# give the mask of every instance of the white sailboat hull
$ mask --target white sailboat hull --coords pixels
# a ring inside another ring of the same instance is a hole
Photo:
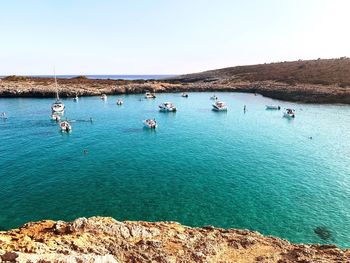
[[[63,114],[64,113],[65,107],[63,103],[61,102],[55,102],[51,107],[52,112],[55,113]]]

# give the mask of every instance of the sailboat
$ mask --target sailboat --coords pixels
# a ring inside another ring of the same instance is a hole
[[[52,105],[51,107],[52,113],[61,114],[65,113],[64,112],[65,106],[60,100],[58,92],[58,85],[57,83],[56,74],[54,74],[55,83],[56,91],[56,100]]]

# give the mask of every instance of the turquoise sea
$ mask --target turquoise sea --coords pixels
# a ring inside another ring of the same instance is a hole
[[[315,243],[334,243],[343,247],[350,247],[350,106],[338,105],[316,105],[281,102],[253,94],[231,93],[217,93],[220,99],[227,102],[229,109],[227,113],[210,111],[212,102],[209,98],[213,93],[189,93],[189,98],[183,98],[178,94],[159,94],[155,100],[145,100],[142,95],[109,96],[106,102],[97,97],[83,97],[77,103],[70,99],[64,99],[67,119],[74,120],[72,134],[61,134],[56,123],[49,120],[50,108],[53,99],[0,99],[0,112],[7,112],[7,121],[0,120],[0,229],[16,228],[25,222],[42,219],[69,220],[84,216],[111,216],[119,220],[175,221],[192,226],[212,225],[225,228],[245,228],[284,238],[294,242]],[[296,119],[289,120],[282,117],[282,111],[265,111],[265,104],[279,104],[282,108],[291,107],[296,108]],[[171,101],[179,108],[176,113],[158,113],[158,105],[165,101]],[[141,121],[147,118],[157,118],[159,126],[156,131],[145,130]],[[124,98],[124,106],[116,106],[116,98]],[[94,119],[93,124],[87,121],[90,117]],[[242,112],[245,104],[248,112]]]

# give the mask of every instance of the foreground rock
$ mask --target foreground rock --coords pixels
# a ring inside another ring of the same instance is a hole
[[[174,222],[159,222],[155,223],[143,222],[120,222],[111,218],[93,217],[88,219],[80,218],[72,222],[53,221],[47,220],[34,223],[29,223],[20,228],[0,233],[0,256],[2,261],[11,262],[277,262],[281,263],[294,262],[350,262],[350,250],[342,250],[332,245],[299,245],[291,244],[287,241],[272,237],[265,237],[256,232],[246,230],[224,229],[211,227],[195,228],[186,227]]]

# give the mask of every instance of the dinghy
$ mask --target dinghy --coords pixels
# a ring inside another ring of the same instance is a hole
[[[286,109],[286,111],[284,113],[283,117],[288,118],[295,118],[295,110],[293,109]]]
[[[153,129],[157,128],[157,123],[155,119],[147,119],[143,121],[145,129],[146,128]]]
[[[282,108],[278,105],[266,105],[266,109],[269,110],[279,110]]]
[[[68,121],[62,121],[64,122],[60,122],[60,128],[62,132],[66,132],[67,133],[71,132],[72,128]]]

